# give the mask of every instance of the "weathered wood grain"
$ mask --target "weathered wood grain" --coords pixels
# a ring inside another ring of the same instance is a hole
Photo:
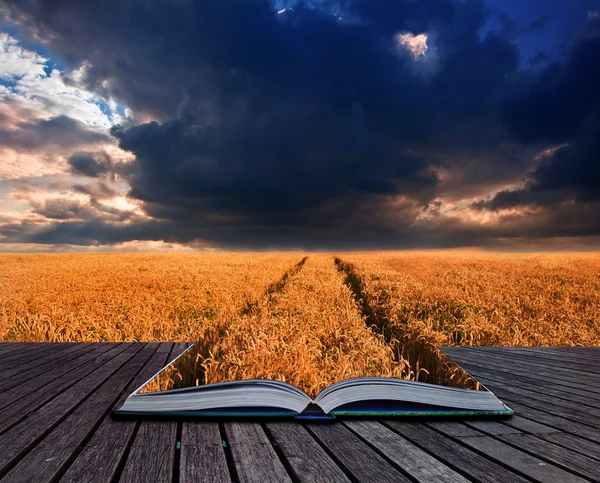
[[[524,483],[528,480],[507,469],[472,450],[437,432],[422,423],[388,420],[385,424],[413,443],[424,449],[458,472],[475,481],[493,483],[501,483],[505,482]]]
[[[554,443],[558,445],[597,460],[600,461],[600,443],[591,442],[572,434],[562,433],[558,433],[547,433],[538,435],[540,438]]]
[[[461,365],[474,364],[482,368],[491,368],[501,372],[514,373],[515,364],[519,365],[518,373],[523,375],[534,376],[549,383],[562,383],[567,381],[571,384],[577,384],[583,389],[600,395],[600,387],[597,386],[598,376],[593,374],[583,373],[577,370],[553,367],[551,368],[541,363],[520,361],[517,361],[509,355],[501,355],[490,353],[485,353],[471,349],[465,348],[465,353],[461,353],[455,360]]]
[[[46,404],[32,413],[25,419],[0,436],[0,475],[4,474],[20,459],[48,432],[102,383],[131,358],[141,349],[141,345],[128,344],[123,352],[118,354],[94,371],[84,379],[79,381]]]
[[[97,344],[81,354],[67,365],[62,365],[18,385],[10,389],[0,393],[0,409],[5,407],[15,401],[22,399],[44,387],[46,387],[44,394],[51,395],[62,388],[61,383],[65,380],[70,382],[79,380],[76,373],[67,376],[67,374],[80,370],[82,366],[89,363],[97,358],[103,353],[116,348],[107,344]],[[40,401],[42,394],[39,393],[32,396],[31,402]]]
[[[0,371],[2,371],[23,365],[39,359],[50,353],[58,352],[75,344],[61,343],[48,344],[36,343],[23,344],[21,350],[0,358]]]
[[[518,414],[546,425],[568,433],[576,435],[594,442],[600,442],[600,431],[596,429],[574,421],[562,416],[559,411],[557,414],[516,402],[505,397],[505,399],[515,411]]]
[[[194,483],[200,481],[207,483],[218,483],[231,481],[222,440],[218,423],[214,422],[185,422],[182,427],[181,446],[180,475],[179,479],[180,483]]]
[[[285,482],[291,480],[260,424],[256,422],[229,422],[224,424],[226,434],[238,477],[241,482],[257,483],[266,482]]]
[[[22,382],[33,378],[63,364],[70,362],[86,352],[90,344],[82,344],[80,345],[74,345],[59,352],[54,352],[39,359],[13,368],[7,369],[3,371],[2,378],[0,382],[0,392],[3,392],[17,385]]]
[[[578,356],[573,353],[555,352],[542,349],[530,348],[496,347],[490,347],[489,352],[496,354],[504,354],[519,360],[531,361],[534,360],[549,367],[564,367],[594,374],[600,374],[600,368],[593,364],[589,364],[590,361],[599,361],[600,359],[589,355],[583,358]]]
[[[498,440],[488,436],[461,438],[461,442],[467,446],[483,454],[488,458],[496,462],[506,465],[512,470],[520,473],[542,483],[554,483],[558,482],[569,483],[579,483],[586,480],[552,464],[542,460],[527,453]]]
[[[16,353],[23,350],[23,343],[7,342],[3,342],[5,343],[0,343],[0,361],[3,357],[7,357],[8,355]]]
[[[525,433],[536,434],[546,434],[559,432],[560,430],[556,428],[546,425],[540,423],[531,419],[526,418],[519,415],[513,415],[512,417],[500,423],[514,428],[520,431]]]
[[[275,422],[266,424],[267,431],[290,467],[296,480],[302,482],[328,483],[332,481],[341,482],[350,482],[348,478],[323,449],[307,431],[304,427],[295,422]]]
[[[469,481],[440,461],[388,428],[375,421],[351,421],[344,424],[348,427],[389,459],[404,471],[419,481],[428,481],[460,483]]]
[[[578,394],[594,398],[600,396],[600,388],[597,387],[597,380],[575,377],[571,374],[563,375],[557,373],[544,370],[539,367],[524,367],[520,364],[519,369],[520,373],[515,371],[516,361],[511,364],[504,361],[499,361],[493,358],[474,357],[461,354],[455,358],[456,362],[471,373],[476,373],[479,378],[483,377],[488,374],[500,374],[507,378],[520,382],[523,381],[522,374],[529,374],[529,381],[525,383],[534,387],[542,388],[548,386],[555,387],[564,386]],[[535,378],[531,377],[535,374]]]
[[[521,380],[503,372],[498,372],[489,368],[484,372],[478,372],[478,379],[482,383],[485,379],[490,384],[496,384],[505,388],[513,388],[519,390],[532,391],[539,394],[547,396],[552,396],[569,401],[576,402],[581,405],[596,409],[600,408],[600,394],[595,394],[581,389],[581,385],[576,388],[572,388],[548,382],[548,383],[540,387],[539,383],[545,379],[541,378],[537,383],[529,383],[523,384]],[[464,368],[470,368],[474,366],[466,364]]]
[[[342,424],[318,424],[314,423],[306,426],[310,431],[328,451],[339,465],[357,481],[362,482],[374,482],[381,483],[402,482],[407,483],[412,481],[383,457]]]
[[[529,405],[533,405],[537,408],[548,410],[555,414],[566,417],[570,420],[592,427],[596,429],[600,429],[600,420],[597,418],[598,410],[566,401],[530,391],[516,389],[511,387],[494,385],[494,393],[502,399],[507,399]],[[482,377],[482,382],[486,383],[486,379]]]
[[[54,481],[73,456],[75,452],[93,432],[95,428],[113,406],[115,400],[124,388],[130,383],[132,379],[144,366],[156,349],[156,345],[149,347],[144,347],[130,360],[101,385],[57,426],[34,448],[12,468],[2,481],[17,483],[35,481],[40,483]]]
[[[110,482],[118,475],[120,466],[133,438],[134,432],[138,426],[138,421],[134,419],[115,419],[111,414],[104,418],[101,424],[65,473],[61,478],[61,482],[69,482],[76,483],[84,481],[91,483]],[[113,409],[121,405],[126,397],[152,376],[165,365],[168,354],[172,347],[172,343],[160,343],[165,350],[154,352],[143,368],[127,388],[113,407]],[[149,344],[151,348],[156,344]]]
[[[28,394],[26,393],[32,387],[27,387],[24,395],[19,393],[20,386],[0,395],[3,404],[9,400],[13,401],[4,406],[2,410],[2,417],[0,420],[0,433],[5,431],[54,398],[62,393],[68,388],[76,384],[93,372],[100,366],[125,350],[129,346],[125,345],[115,345],[107,351],[102,347],[90,354],[91,358],[87,363],[72,371],[70,371],[54,380],[51,385],[44,385]]]
[[[533,435],[519,434],[521,435],[505,435],[498,437],[502,440],[533,455],[538,458],[544,460],[553,465],[559,466],[566,470],[579,475],[585,478],[596,479],[600,478],[600,466],[598,460],[580,454],[548,441],[543,440]]]
[[[140,426],[130,451],[120,480],[129,483],[144,483],[148,482],[159,483],[171,483],[173,475],[176,446],[177,425],[170,421],[145,421]],[[145,444],[149,441],[153,441],[153,444]]]
[[[600,463],[600,389],[598,382],[600,355],[599,348],[449,348],[447,353],[517,411],[517,416],[497,421],[471,419],[414,421],[406,420],[365,421],[351,420],[329,424],[302,424],[294,421],[257,423],[114,419],[109,412],[189,344],[26,344],[0,343],[0,366],[6,370],[0,380],[0,475],[7,481],[123,482],[150,481],[186,482],[199,481],[364,481],[477,481],[490,482],[559,481],[564,482],[597,480]]]
[[[140,482],[149,480],[144,478],[156,471],[158,466],[162,467],[157,473],[157,481],[169,481],[173,474],[173,468],[177,445],[178,421],[160,421],[142,420],[140,424],[124,468],[122,477],[125,481]],[[188,345],[185,343],[175,343],[170,352],[163,344],[157,349],[168,355],[168,360],[171,361],[183,352]],[[159,438],[155,434],[156,430],[160,432]],[[151,462],[148,457],[152,458]]]

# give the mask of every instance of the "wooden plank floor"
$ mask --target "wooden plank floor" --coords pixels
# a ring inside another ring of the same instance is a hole
[[[186,345],[169,343],[27,344],[0,343],[0,481],[5,482],[103,482],[290,481],[313,482],[458,482],[475,481],[498,482],[561,482],[600,481],[600,348],[510,348],[492,347],[470,348],[443,348],[446,353],[517,411],[514,417],[504,420],[354,420],[327,424],[286,422],[217,422],[153,420],[115,420],[109,415],[115,406],[168,362],[183,351]]]

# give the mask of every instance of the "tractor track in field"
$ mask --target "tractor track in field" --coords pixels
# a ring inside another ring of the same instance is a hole
[[[260,299],[247,303],[240,313],[242,315],[248,315],[257,309],[260,304],[261,299],[266,297],[270,301],[273,295],[283,290],[286,285],[289,278],[299,273],[309,257],[305,256],[297,263],[283,274],[283,275],[278,281],[274,282],[269,285]]]
[[[346,262],[338,257],[334,257],[334,262],[338,270],[345,275],[344,283],[349,287],[357,302],[368,327],[376,333],[382,335],[387,344],[392,346],[395,360],[399,361],[403,358],[407,360],[416,380],[434,384],[450,385],[458,387],[469,387],[475,383],[466,373],[459,368],[433,344],[420,334],[410,330],[397,322],[393,321],[388,308],[367,292],[363,277],[352,263]],[[385,294],[382,299],[385,303]]]
[[[193,374],[195,378],[203,379],[205,376],[205,368],[203,363],[211,358],[211,352],[212,342],[218,340],[226,334],[233,321],[229,320],[223,322],[219,326],[211,328],[209,332],[205,332],[204,336],[195,342],[193,347],[190,351],[190,356],[187,360],[194,360],[193,368],[185,371],[188,375]],[[267,303],[271,301],[273,295],[283,290],[290,278],[298,274],[306,262],[309,257],[305,256],[283,274],[279,280],[270,284],[260,298],[254,301],[247,303],[239,312],[239,316],[248,316],[255,312],[260,306],[262,299],[269,298]],[[186,385],[195,385],[188,381]]]

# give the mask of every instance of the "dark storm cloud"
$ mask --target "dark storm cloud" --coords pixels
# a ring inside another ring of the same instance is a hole
[[[23,150],[38,150],[54,146],[67,149],[86,144],[105,141],[109,139],[108,134],[96,131],[89,128],[84,124],[67,116],[62,115],[46,119],[20,123],[13,127],[2,129],[2,123],[0,118],[0,145]]]
[[[523,143],[548,142],[557,144],[568,140],[582,133],[591,117],[598,113],[600,102],[600,37],[594,37],[584,41],[577,45],[565,65],[556,63],[539,74],[524,92],[506,101],[502,107],[501,115],[510,132]]]
[[[550,19],[550,17],[548,14],[544,14],[539,17],[528,24],[525,31],[527,33],[532,33],[537,31],[541,29],[546,26]]]
[[[119,193],[114,189],[103,181],[101,180],[97,180],[93,182],[85,184],[75,184],[69,187],[73,190],[78,193],[84,194],[97,199],[107,199],[116,197]]]
[[[187,242],[201,237],[226,246],[381,246],[407,246],[428,240],[440,246],[484,240],[494,235],[448,223],[439,225],[436,234],[414,223],[420,211],[447,190],[438,170],[471,173],[455,179],[491,186],[523,174],[532,163],[532,150],[568,141],[570,150],[586,143],[587,119],[598,110],[598,64],[586,66],[595,53],[594,38],[580,44],[566,64],[553,66],[531,79],[519,70],[519,52],[509,29],[490,29],[489,12],[482,3],[441,0],[423,2],[394,0],[296,3],[279,16],[269,1],[109,0],[102,2],[5,0],[5,15],[27,32],[45,41],[67,66],[88,65],[84,80],[89,88],[118,99],[139,114],[153,116],[158,122],[114,127],[111,133],[136,158],[125,173],[131,186],[129,196],[142,200],[144,212],[156,219],[121,227],[88,222],[22,228],[27,242],[84,244],[86,239],[111,243],[137,238]],[[537,168],[524,192],[501,194],[482,210],[528,202],[531,192],[566,180],[559,172],[577,153],[558,161],[559,150],[548,164]],[[69,158],[72,173],[99,178],[116,168],[96,155],[78,153]],[[428,55],[418,58],[397,40],[398,33],[428,34]],[[552,188],[553,193],[581,188],[588,168],[584,162],[565,187]],[[517,225],[511,233],[527,234],[527,224]]]
[[[96,178],[111,171],[111,165],[110,158],[105,154],[98,156],[91,153],[79,152],[70,156],[67,161],[71,171],[73,174]]]
[[[565,65],[555,65],[540,74],[528,91],[507,101],[504,106],[503,115],[507,125],[523,143],[529,144],[538,142],[566,143],[557,149],[527,176],[527,182],[523,189],[499,192],[490,202],[478,204],[478,208],[499,209],[530,205],[545,206],[559,204],[567,200],[581,203],[600,201],[600,88],[600,36],[584,39],[576,46]]]
[[[52,223],[59,221],[76,221],[85,223],[101,225],[114,222],[122,222],[136,217],[133,213],[108,206],[100,202],[92,196],[89,201],[65,198],[53,198],[41,200],[32,199],[30,202],[32,206],[32,212],[46,218]],[[44,233],[52,233],[56,227],[61,227],[65,228],[69,225],[64,223],[60,223],[54,226],[47,226],[41,231]]]

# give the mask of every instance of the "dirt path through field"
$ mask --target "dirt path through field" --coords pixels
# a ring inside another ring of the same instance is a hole
[[[463,387],[478,388],[477,382],[455,364],[437,348],[434,342],[414,328],[409,327],[394,320],[387,303],[382,303],[386,295],[377,291],[369,290],[362,275],[353,264],[343,261],[340,257],[335,257],[334,261],[337,268],[344,276],[344,281],[352,293],[368,325],[374,332],[383,337],[387,344],[391,347],[396,360],[408,361],[414,380],[436,384],[442,384]]]
[[[282,275],[303,258],[302,253],[120,253],[116,254],[54,254],[0,255],[0,341],[35,342],[75,341],[80,342],[162,341],[185,342],[195,340],[208,325],[233,318],[246,306],[264,295],[268,285],[281,280]]]
[[[228,380],[256,378],[269,378],[287,381],[298,386],[313,395],[334,382],[351,377],[378,375],[394,377],[410,377],[407,364],[395,358],[392,350],[383,337],[370,330],[350,290],[344,282],[343,275],[337,271],[330,255],[310,255],[299,269],[285,278],[285,282],[274,291],[267,290],[264,296],[233,320],[204,336],[199,345],[203,348],[205,358],[201,361],[204,371],[205,382],[210,383]]]

